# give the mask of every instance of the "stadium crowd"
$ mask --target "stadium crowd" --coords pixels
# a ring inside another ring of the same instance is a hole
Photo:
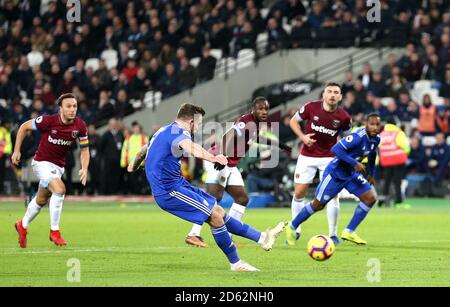
[[[424,169],[429,172],[428,164],[424,167],[423,152],[430,160],[433,152],[438,153],[435,160],[439,161],[449,156],[444,137],[449,136],[450,80],[450,16],[448,1],[439,0],[421,1],[381,1],[381,22],[369,23],[366,17],[368,8],[363,0],[331,1],[321,0],[311,1],[285,0],[271,1],[268,11],[261,0],[193,0],[159,1],[141,0],[129,1],[119,0],[81,1],[81,23],[68,22],[66,18],[66,1],[26,0],[2,0],[0,10],[0,118],[2,125],[0,132],[0,171],[3,177],[9,149],[6,135],[13,141],[17,126],[29,119],[56,111],[55,100],[62,92],[74,92],[79,98],[79,116],[90,125],[90,131],[112,118],[121,118],[133,112],[132,99],[141,99],[148,90],[161,91],[164,99],[213,78],[218,59],[211,55],[210,49],[221,49],[223,56],[236,56],[240,50],[249,48],[257,51],[258,34],[267,33],[267,46],[261,56],[286,48],[311,48],[387,45],[392,46],[406,46],[405,55],[400,58],[390,55],[381,71],[373,71],[369,64],[364,65],[362,74],[358,77],[349,72],[345,75],[343,107],[359,122],[366,112],[377,111],[383,116],[393,115],[403,122],[413,122],[409,134],[412,139],[411,161],[418,156],[415,170]],[[437,107],[430,97],[421,97],[421,101],[414,101],[410,92],[415,81],[423,79],[433,80],[445,102]],[[95,137],[112,147],[121,147],[128,134],[125,130],[110,122],[109,132],[102,136]],[[436,135],[438,140],[444,139],[443,149],[422,148],[418,135]],[[99,184],[94,193],[108,193],[107,189],[115,186],[108,183]],[[112,157],[101,156],[103,150],[93,150],[103,162]],[[382,97],[392,97],[391,101],[384,107]],[[191,64],[192,58],[200,58],[197,67]],[[114,165],[120,169],[120,161],[116,155]],[[91,66],[89,60],[95,58],[97,64]],[[448,165],[441,174],[448,172]]]

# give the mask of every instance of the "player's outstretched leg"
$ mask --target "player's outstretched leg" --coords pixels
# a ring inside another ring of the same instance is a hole
[[[258,243],[264,250],[269,251],[271,250],[277,238],[285,228],[286,224],[285,222],[280,222],[274,227],[263,232],[258,231],[249,225],[243,223],[237,220],[229,215],[225,214],[224,217],[225,224],[229,232],[235,235],[241,236]]]
[[[360,196],[361,201],[358,205],[350,222],[340,237],[344,240],[356,243],[356,244],[363,245],[367,244],[367,242],[358,236],[355,231],[356,229],[365,218],[373,206],[376,202],[376,197],[372,190],[367,191],[367,192]]]
[[[227,227],[223,218],[225,213],[223,209],[216,205],[213,209],[211,213],[210,219],[208,220],[209,226],[210,224],[212,234],[217,244],[221,249],[228,259],[232,271],[259,271],[258,269],[252,266],[239,258],[236,247],[230,237],[228,231]]]
[[[316,212],[322,210],[325,206],[326,205],[320,203],[317,199],[314,199],[313,201],[309,203],[304,207],[301,210],[297,216],[290,222],[288,227],[286,227],[286,241],[288,245],[295,245],[296,237],[296,231],[297,227],[307,220],[308,218]]]
[[[331,199],[327,205],[327,214],[329,229],[329,235],[335,244],[335,245],[339,245],[341,243],[337,235],[338,217],[339,217],[340,205],[338,196],[334,197],[336,198]]]

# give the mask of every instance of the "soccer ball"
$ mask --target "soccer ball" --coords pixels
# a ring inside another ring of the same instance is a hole
[[[309,240],[307,247],[308,252],[309,256],[315,260],[319,261],[323,261],[329,259],[333,254],[335,250],[335,245],[333,241],[329,237],[325,235],[316,235]]]

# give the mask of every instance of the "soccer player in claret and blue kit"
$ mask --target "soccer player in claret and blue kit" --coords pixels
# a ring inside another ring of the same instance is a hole
[[[145,159],[145,171],[156,202],[161,209],[189,222],[201,225],[205,222],[210,225],[212,234],[217,244],[228,259],[232,271],[257,271],[259,270],[239,258],[236,248],[228,232],[251,240],[259,244],[266,251],[271,250],[276,239],[285,227],[285,222],[278,223],[274,228],[261,232],[239,221],[225,213],[224,209],[218,205],[214,197],[193,186],[182,177],[180,173],[181,157],[186,153],[214,164],[228,165],[228,158],[221,154],[214,155],[192,141],[192,136],[197,131],[205,112],[201,107],[191,104],[183,104],[178,112],[176,120],[172,123],[161,128],[154,134],[148,145],[143,146],[133,162],[128,167],[129,172],[136,171]]]
[[[375,162],[377,153],[377,149],[380,142],[379,134],[381,127],[381,121],[380,116],[376,113],[367,114],[365,128],[361,128],[342,139],[331,148],[336,157],[327,166],[321,181],[316,190],[315,195],[315,199],[304,207],[291,222],[286,231],[287,240],[295,241],[297,227],[307,220],[310,216],[324,208],[330,200],[336,196],[341,190],[345,188],[360,199],[359,203],[350,222],[341,235],[341,239],[363,245],[367,243],[356,234],[355,230],[365,218],[370,210],[376,202],[376,194],[373,188]],[[361,162],[368,155],[368,177],[366,168]]]
[[[66,241],[62,238],[59,226],[65,194],[65,186],[61,178],[64,172],[65,159],[73,144],[78,138],[80,147],[81,167],[79,173],[81,185],[86,185],[89,162],[89,144],[85,122],[76,116],[77,112],[77,99],[72,93],[64,93],[57,100],[59,112],[53,115],[44,115],[28,121],[21,125],[17,134],[14,152],[11,159],[13,164],[18,166],[21,158],[21,148],[23,141],[30,130],[40,130],[41,136],[39,145],[32,162],[33,173],[40,179],[38,192],[28,205],[24,217],[14,224],[19,236],[19,244],[21,248],[27,248],[27,237],[29,225],[39,213],[44,205],[49,204],[50,220],[50,239],[55,245],[60,246],[66,245]]]
[[[227,156],[228,162],[227,166],[222,166],[208,162],[203,163],[207,172],[206,179],[206,184],[208,193],[215,197],[219,203],[222,199],[225,190],[233,199],[233,203],[229,211],[228,215],[239,221],[241,221],[249,201],[249,198],[245,190],[244,182],[242,175],[237,166],[242,158],[246,155],[252,142],[275,146],[290,153],[291,148],[285,144],[277,140],[269,140],[260,132],[268,127],[268,121],[270,106],[268,101],[265,97],[259,96],[254,99],[252,105],[250,112],[244,114],[237,119],[232,126],[222,137],[221,142],[214,143],[208,151],[215,155],[222,153]],[[208,247],[201,236],[201,230],[202,226],[194,223],[190,232],[186,237],[185,242],[188,244],[201,247]]]
[[[303,144],[297,162],[294,180],[295,186],[295,190],[291,205],[293,219],[306,204],[305,198],[309,185],[312,184],[317,172],[322,180],[323,174],[328,164],[332,161],[335,156],[331,149],[334,144],[338,141],[338,137],[344,137],[351,133],[351,117],[343,108],[338,105],[342,98],[340,85],[334,82],[328,82],[323,91],[321,100],[311,101],[302,106],[291,119],[290,125],[295,134],[299,137]],[[338,218],[340,207],[338,195],[330,200],[327,206],[327,213],[329,228],[329,235],[336,245],[340,243],[337,234],[337,230]],[[302,227],[298,227],[296,237],[297,241],[300,237]],[[296,242],[288,239],[285,241],[289,245],[294,245]]]

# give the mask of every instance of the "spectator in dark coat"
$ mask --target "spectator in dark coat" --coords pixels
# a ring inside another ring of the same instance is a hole
[[[267,34],[268,32],[268,43],[266,51],[267,55],[268,54],[272,53],[280,49],[284,49],[286,47],[287,41],[287,35],[284,29],[278,25],[278,24],[275,18],[270,18],[268,21]]]
[[[431,180],[436,184],[442,184],[445,175],[449,168],[450,156],[450,147],[446,144],[445,135],[442,133],[437,133],[436,136],[436,144],[432,147],[431,154],[431,158],[429,167],[434,169],[434,175]],[[433,163],[432,161],[436,161]]]
[[[439,95],[445,98],[450,98],[450,69],[446,70],[446,78],[445,83],[443,83],[439,91]]]
[[[291,30],[291,33],[289,37],[289,46],[292,48],[308,48],[312,46],[312,42],[311,29],[309,28],[308,27],[306,23],[304,23],[301,16],[296,16],[294,25]]]
[[[178,80],[180,84],[180,90],[183,91],[191,88],[195,86],[197,78],[197,72],[195,68],[191,65],[190,65],[188,60],[186,57],[182,57],[180,61],[180,67],[177,76]]]
[[[428,174],[428,157],[419,137],[415,136],[411,138],[411,151],[409,155],[407,165],[408,171],[412,171],[419,174]]]
[[[162,98],[164,99],[179,93],[179,86],[177,78],[174,64],[170,63],[168,63],[165,68],[165,73],[157,82],[156,86],[162,93]]]
[[[123,177],[120,165],[121,150],[124,138],[122,131],[121,133],[120,124],[117,119],[109,119],[109,130],[103,134],[98,148],[101,158],[101,167],[102,173],[100,185],[102,194],[109,195],[117,194],[121,189],[121,181]]]
[[[216,58],[210,55],[210,50],[208,47],[204,47],[202,51],[202,56],[197,68],[198,72],[198,81],[200,82],[204,82],[213,79],[217,60]]]

